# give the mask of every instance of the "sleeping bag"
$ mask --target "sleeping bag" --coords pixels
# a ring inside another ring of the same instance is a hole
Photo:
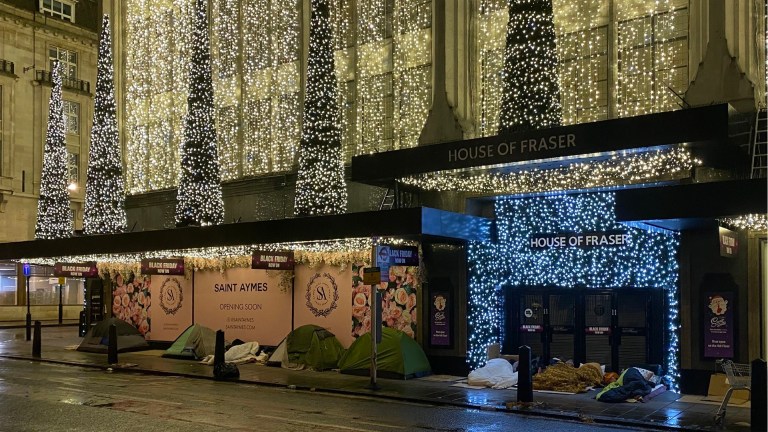
[[[612,403],[622,402],[632,398],[646,396],[652,391],[653,387],[636,368],[632,367],[625,370],[621,375],[618,380],[605,387],[601,392],[597,394],[596,399],[603,402],[614,402]]]

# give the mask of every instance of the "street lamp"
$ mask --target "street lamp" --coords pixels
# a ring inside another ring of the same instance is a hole
[[[26,339],[27,341],[31,340],[31,323],[30,300],[30,286],[29,288],[30,281],[31,267],[29,263],[23,263],[23,273],[26,279],[26,303],[27,307],[26,322]]]

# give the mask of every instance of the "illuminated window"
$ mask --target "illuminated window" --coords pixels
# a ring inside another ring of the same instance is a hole
[[[79,135],[80,131],[79,130],[80,107],[79,103],[67,100],[63,100],[63,111],[65,126],[65,130],[67,134]]]
[[[40,12],[64,19],[74,23],[75,21],[75,2],[71,0],[40,0],[39,3]]]
[[[77,80],[77,52],[53,46],[49,48],[49,68],[52,72],[54,66],[54,62],[58,60],[60,64],[62,76],[64,80]]]
[[[215,103],[218,153],[223,180],[295,170],[302,119],[302,70],[300,33],[309,31],[302,27],[301,8],[304,3],[297,0],[213,0],[211,4],[211,58]],[[427,116],[431,97],[431,38],[432,0],[330,0],[343,148],[347,162],[354,155],[415,146]],[[182,135],[188,90],[186,65],[190,54],[191,1],[149,2],[145,0],[126,0],[125,37],[126,153],[132,155],[127,160],[126,180],[129,193],[176,187],[179,167],[178,152]],[[160,118],[169,120],[172,142],[168,145],[159,145],[169,133],[157,127]]]
[[[80,165],[79,167],[80,159],[79,154],[68,152],[68,184],[71,189],[76,188],[79,184]]]
[[[563,118],[563,124],[590,122],[609,118],[633,116],[678,109],[679,95],[683,95],[688,86],[688,17],[687,0],[553,0],[553,6],[559,65],[558,70]],[[479,136],[496,135],[501,101],[503,59],[508,18],[507,0],[479,0],[477,22],[478,90],[476,100],[476,118]]]
[[[16,263],[0,262],[0,305],[16,305],[17,276],[16,271]]]
[[[618,74],[617,103],[620,116],[631,116],[679,108],[680,98],[687,88],[688,78],[688,47],[687,30],[688,12],[687,7],[646,16],[632,17],[631,13],[618,23]]]

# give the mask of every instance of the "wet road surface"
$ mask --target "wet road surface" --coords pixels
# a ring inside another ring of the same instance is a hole
[[[0,431],[183,431],[452,431],[459,432],[490,431],[614,431],[623,429],[498,412],[392,401],[373,398],[333,395],[247,384],[220,382],[208,380],[120,372],[114,373],[94,369],[0,358]]]

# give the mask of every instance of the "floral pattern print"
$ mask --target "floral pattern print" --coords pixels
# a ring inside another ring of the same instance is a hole
[[[150,276],[134,276],[130,279],[125,278],[122,274],[117,274],[114,279],[112,312],[114,316],[133,325],[146,339],[150,339],[151,319],[149,315],[151,306],[150,283]]]
[[[384,326],[397,329],[402,331],[411,337],[415,338],[417,327],[417,294],[420,284],[418,275],[419,267],[391,266],[389,270],[389,281],[386,288],[382,290],[382,320]],[[368,267],[362,263],[354,263],[353,268],[353,279],[352,294],[353,302],[352,325],[352,335],[356,338],[370,331],[371,326],[370,305],[370,285],[363,285],[363,269]]]

